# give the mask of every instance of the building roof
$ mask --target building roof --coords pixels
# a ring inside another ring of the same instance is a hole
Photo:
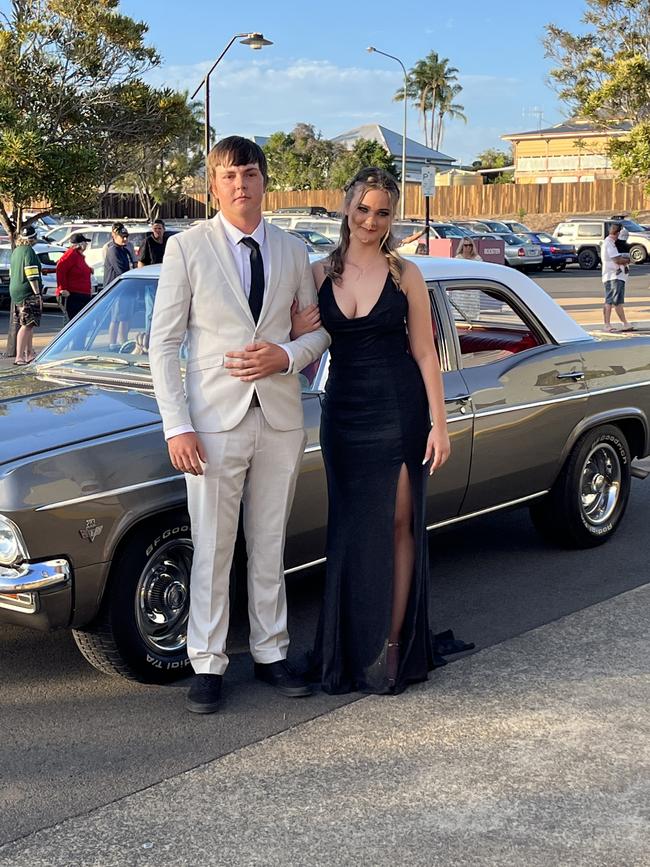
[[[367,124],[344,132],[332,139],[334,141],[347,146],[352,147],[357,140],[362,139],[373,140],[381,143],[394,158],[401,158],[402,150],[402,135],[379,124]],[[445,164],[450,165],[455,162],[455,158],[428,147],[407,137],[406,142],[406,160],[428,162],[441,165]]]
[[[582,135],[601,135],[605,136],[622,135],[630,131],[633,125],[631,121],[621,121],[607,127],[597,126],[593,121],[579,118],[571,118],[548,128],[505,134],[500,137],[507,141],[515,139],[532,138],[576,137]]]

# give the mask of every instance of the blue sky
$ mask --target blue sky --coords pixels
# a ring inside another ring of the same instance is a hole
[[[526,111],[536,106],[544,111],[544,126],[561,121],[566,112],[546,82],[549,68],[541,45],[545,25],[551,21],[576,32],[585,7],[583,0],[566,0],[561,4],[504,4],[467,0],[463,3],[414,3],[329,0],[310,4],[276,0],[225,3],[221,0],[122,0],[121,11],[149,23],[149,38],[163,56],[163,65],[151,77],[155,83],[193,90],[234,32],[262,31],[275,45],[257,52],[235,43],[212,77],[211,122],[219,135],[238,133],[267,135],[279,129],[289,131],[297,121],[310,122],[329,137],[366,122],[379,122],[401,133],[403,109],[391,99],[403,78],[398,64],[364,49],[370,44],[401,58],[408,68],[433,49],[459,69],[468,124],[449,122],[441,149],[464,162],[470,161],[485,147],[506,147],[499,137],[503,133],[538,127],[537,118]],[[409,112],[409,136],[423,141],[416,110]]]

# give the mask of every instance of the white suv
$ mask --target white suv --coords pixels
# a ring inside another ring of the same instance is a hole
[[[631,260],[634,264],[642,264],[650,258],[650,232],[629,218],[625,217],[619,218],[614,217],[607,219],[584,217],[586,218],[572,218],[559,224],[553,233],[556,238],[564,243],[569,243],[574,245],[577,251],[578,263],[582,269],[595,269],[600,263],[600,253],[601,243],[608,234],[610,225],[615,222],[620,224],[626,228],[629,234],[627,239]]]

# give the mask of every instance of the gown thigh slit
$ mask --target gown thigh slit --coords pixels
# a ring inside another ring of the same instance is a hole
[[[347,318],[337,305],[329,277],[324,281],[319,294],[321,321],[332,337],[329,377],[323,402],[321,440],[329,493],[326,576],[322,609],[312,661],[325,691],[333,694],[357,691],[382,694],[402,691],[409,683],[425,680],[433,665],[428,620],[428,563],[425,521],[427,467],[422,466],[430,424],[427,397],[419,368],[409,352],[406,331],[407,300],[389,275],[376,304],[367,316]],[[400,632],[399,666],[395,683],[388,683],[386,658],[392,625],[394,600],[396,499],[400,474],[405,466],[408,476],[414,549],[414,562],[405,613]]]

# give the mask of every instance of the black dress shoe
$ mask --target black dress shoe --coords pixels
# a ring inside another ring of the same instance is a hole
[[[304,675],[296,673],[291,669],[286,660],[281,660],[267,664],[255,663],[254,672],[256,678],[267,683],[275,688],[284,695],[294,697],[301,697],[311,695],[312,689]]]
[[[216,712],[219,707],[223,676],[222,675],[210,674],[195,674],[187,695],[186,704],[187,710],[194,713],[207,714]]]

